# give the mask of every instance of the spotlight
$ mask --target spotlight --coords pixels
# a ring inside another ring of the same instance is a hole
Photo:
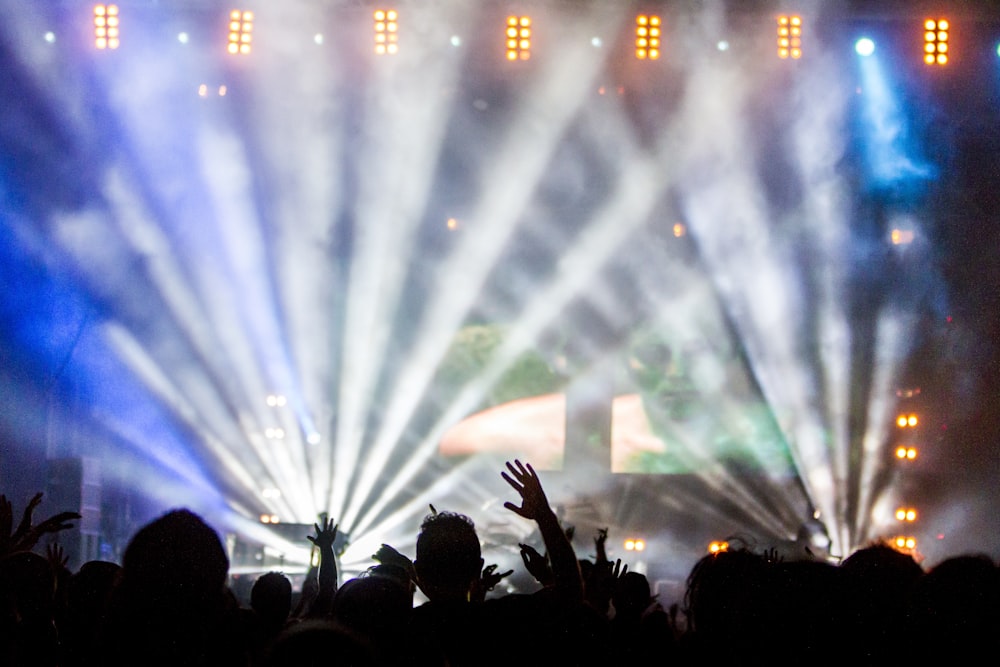
[[[916,460],[918,453],[916,447],[899,446],[896,450],[896,457],[901,460]]]
[[[910,552],[916,549],[916,538],[911,536],[897,536],[892,541],[893,546],[899,551]]]
[[[645,544],[644,540],[636,538],[630,538],[625,540],[624,547],[626,551],[643,551],[645,548]]]
[[[790,16],[782,15],[777,17],[777,34],[778,56],[782,59],[798,59],[802,57],[801,43],[802,21],[801,17],[796,15]]]
[[[927,19],[924,23],[924,62],[928,65],[947,65],[949,47],[948,43],[950,26],[948,21],[944,19]]]
[[[896,423],[899,428],[912,428],[918,426],[918,417],[914,414],[900,414],[897,418]]]
[[[708,546],[708,552],[712,554],[716,554],[722,552],[728,551],[729,545],[727,541],[712,541]]]
[[[117,49],[119,45],[119,10],[117,5],[96,4],[93,9],[94,18],[93,19],[94,27],[95,45],[97,49]]]
[[[864,57],[871,56],[875,50],[875,42],[869,38],[865,37],[858,40],[855,44],[855,51],[860,55]]]
[[[902,508],[897,509],[895,513],[895,517],[898,521],[907,522],[914,522],[917,517],[917,511],[912,508]]]
[[[273,407],[284,407],[287,403],[287,398],[283,395],[277,394],[273,394],[266,397],[266,402],[268,406]]]
[[[912,230],[893,229],[891,233],[891,241],[893,245],[908,245],[913,242],[915,235]]]
[[[392,9],[386,10],[378,9],[373,12],[374,26],[375,54],[379,55],[395,55],[398,51],[398,12]]]
[[[641,14],[636,16],[635,39],[635,56],[641,60],[655,60],[659,58],[660,52],[661,18],[655,15],[645,15]]]
[[[686,226],[682,223],[678,222],[674,224],[672,229],[674,237],[679,238],[684,237],[687,231]]]
[[[506,33],[506,58],[510,61],[531,59],[531,17],[511,15],[507,18]]]
[[[251,52],[251,47],[254,17],[253,12],[249,11],[232,10],[230,13],[229,22],[228,52],[233,55],[247,55]]]
[[[276,524],[280,523],[279,516],[272,514],[261,514],[259,518],[261,523],[268,524]]]

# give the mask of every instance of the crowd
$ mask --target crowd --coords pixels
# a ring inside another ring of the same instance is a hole
[[[34,497],[15,528],[11,503],[0,495],[0,666],[105,666],[307,667],[317,665],[462,667],[468,665],[555,665],[848,664],[946,664],[1000,654],[1000,568],[987,555],[957,555],[926,569],[911,556],[879,543],[863,547],[841,561],[778,558],[773,550],[732,549],[703,557],[690,571],[683,602],[665,608],[652,593],[647,577],[606,556],[606,529],[595,536],[596,557],[580,560],[531,466],[513,460],[502,474],[520,499],[504,506],[538,525],[545,552],[520,544],[523,563],[538,585],[534,592],[501,594],[496,585],[511,574],[484,563],[473,520],[459,513],[431,511],[420,526],[413,560],[386,544],[377,551],[367,572],[340,585],[334,547],[338,526],[325,519],[308,538],[320,553],[319,565],[296,592],[286,574],[272,571],[255,579],[247,605],[240,602],[227,585],[229,562],[218,535],[201,517],[185,509],[172,510],[141,528],[131,539],[120,564],[91,560],[72,573],[58,545],[36,554],[41,536],[69,528],[78,515],[67,512],[33,525],[32,515],[42,496]]]

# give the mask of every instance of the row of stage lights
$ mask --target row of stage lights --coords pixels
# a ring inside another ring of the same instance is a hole
[[[914,412],[904,411],[897,415],[895,423],[902,444],[897,444],[894,453],[897,461],[901,466],[917,460],[918,450],[912,443],[914,430],[920,426],[920,416]],[[917,539],[911,535],[901,534],[890,538],[889,543],[901,552],[913,555],[917,555]],[[895,521],[904,526],[910,526],[917,521],[919,514],[918,510],[913,507],[900,506],[894,513]],[[913,389],[899,389],[896,393],[897,398],[904,400],[912,399],[920,394],[920,388]]]
[[[634,34],[634,54],[638,60],[658,60],[661,55],[662,17],[657,15],[640,14],[635,17]],[[532,49],[532,18],[526,15],[507,16],[505,28],[506,58],[510,61],[530,60]],[[399,12],[394,9],[376,9],[373,14],[374,52],[378,55],[396,55],[399,51]],[[782,15],[776,16],[777,28],[777,56],[782,59],[797,60],[803,58],[803,20],[800,15]],[[93,10],[94,37],[96,49],[117,49],[120,44],[120,19],[118,6],[113,4],[96,4]],[[927,19],[924,23],[924,62],[929,65],[946,65],[949,59],[949,41],[950,23],[945,19]],[[254,25],[254,12],[235,9],[229,15],[227,52],[232,55],[250,55],[252,48]],[[865,47],[858,46],[859,53]]]

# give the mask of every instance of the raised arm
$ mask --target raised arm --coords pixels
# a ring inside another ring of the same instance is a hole
[[[332,613],[334,597],[338,587],[338,571],[333,546],[337,535],[338,525],[333,523],[333,519],[325,519],[322,526],[314,524],[316,536],[306,536],[320,550],[320,566],[318,575],[319,587],[318,593],[310,609],[310,616],[325,616]]]
[[[62,531],[73,527],[71,521],[80,519],[81,515],[76,512],[61,512],[33,526],[32,521],[34,511],[40,503],[43,494],[38,493],[29,502],[25,508],[18,526],[11,532],[13,525],[13,510],[11,504],[4,496],[0,496],[0,555],[22,551],[30,551],[38,542],[43,535]]]
[[[522,502],[519,506],[507,501],[504,506],[518,515],[537,523],[544,542],[554,578],[554,589],[566,599],[575,602],[583,600],[583,586],[576,555],[568,538],[562,529],[554,512],[550,506],[538,476],[530,464],[523,464],[518,460],[506,464],[509,473],[501,472],[502,476],[521,497]]]

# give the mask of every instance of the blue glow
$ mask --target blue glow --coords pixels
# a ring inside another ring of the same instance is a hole
[[[860,61],[861,91],[861,113],[859,134],[871,181],[877,187],[897,186],[913,182],[934,178],[937,172],[933,166],[925,163],[915,156],[915,141],[909,131],[907,114],[896,94],[897,86],[884,71],[878,58],[865,58]]]
[[[131,373],[102,334],[103,313],[99,301],[77,282],[70,259],[34,238],[37,229],[19,209],[18,198],[11,194],[10,184],[0,180],[0,281],[6,296],[0,300],[0,343],[5,351],[5,366],[24,378],[45,378],[40,383],[58,408],[56,414],[47,416],[47,426],[68,439],[83,437],[100,440],[92,444],[95,452],[105,448],[116,453],[108,458],[117,462],[117,473],[133,479],[157,480],[158,487],[175,490],[171,500],[208,510],[225,508],[225,501],[204,471],[208,462],[200,461],[193,453],[198,445],[181,429],[166,407]],[[59,413],[72,422],[60,432]],[[127,432],[140,437],[132,441],[121,428],[127,423]],[[192,497],[176,497],[178,488]],[[70,446],[57,440],[54,447]]]

